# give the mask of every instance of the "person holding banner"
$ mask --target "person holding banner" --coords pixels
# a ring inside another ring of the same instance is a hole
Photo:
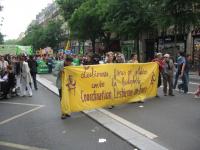
[[[109,52],[106,54],[105,63],[114,63],[114,58],[115,60],[114,53],[110,51],[111,52]],[[113,109],[114,108],[113,104],[112,106],[109,106],[108,109]]]
[[[106,54],[105,63],[114,63],[114,53],[113,52],[109,52]]]
[[[93,55],[94,54],[90,53],[86,55],[86,57],[83,62],[83,65],[93,65]]]
[[[123,54],[118,52],[118,53],[115,54],[116,62],[117,63],[125,63],[125,58]]]
[[[159,88],[160,87],[162,83],[161,78],[162,73],[164,64],[163,61],[162,57],[162,53],[158,53],[155,55],[155,59],[152,60],[152,62],[156,62],[158,64],[159,68],[158,84],[157,87]],[[157,93],[156,97],[159,97]]]
[[[128,61],[128,63],[139,63],[137,54],[131,54],[131,60]]]
[[[55,74],[57,74],[56,85],[58,89],[59,92],[60,102],[62,98],[62,83],[61,78],[62,80],[62,74],[64,70],[64,67],[69,66],[71,66],[73,61],[73,59],[71,57],[67,56],[64,61],[65,62],[61,62],[57,68],[55,70]],[[62,113],[61,115],[61,119],[67,119],[65,118],[70,117],[70,114],[66,114]]]

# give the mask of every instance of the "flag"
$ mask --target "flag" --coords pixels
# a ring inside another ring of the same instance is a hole
[[[68,40],[65,50],[71,50],[71,44],[69,40]]]
[[[83,46],[81,46],[80,49],[79,54],[83,55],[84,53]]]
[[[28,54],[31,55],[33,55],[33,50],[31,46],[28,50]]]
[[[17,45],[16,50],[16,55],[20,55],[21,54],[21,50]]]

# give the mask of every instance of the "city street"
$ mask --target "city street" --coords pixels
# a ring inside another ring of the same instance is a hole
[[[194,99],[192,95],[184,95],[186,94],[176,92],[176,97],[166,97],[162,96],[159,98],[147,101],[143,104],[131,104],[117,107],[111,110],[112,113],[116,114],[125,119],[159,136],[154,140],[169,149],[180,150],[199,150],[200,146],[200,136],[199,138],[200,133],[199,129],[200,121],[200,99]],[[194,87],[193,84],[189,86]],[[160,93],[162,93],[160,89]]]
[[[107,109],[114,114],[132,123],[158,136],[154,141],[168,148],[168,149],[181,150],[191,149],[192,150],[198,150],[200,146],[199,144],[200,138],[199,139],[200,109],[199,111],[200,103],[200,99],[194,99],[194,95],[191,94],[196,90],[198,83],[198,76],[192,75],[190,81],[189,90],[189,94],[184,94],[176,90],[175,93],[175,97],[166,97],[163,95],[162,88],[159,89],[160,98],[154,98],[143,103],[136,103],[118,106],[111,110]],[[56,77],[44,75],[47,80],[54,81]]]
[[[121,138],[102,126],[102,125],[91,119],[86,115],[82,113],[73,113],[71,117],[64,120],[60,119],[59,97],[40,85],[38,92],[35,91],[33,97],[27,97],[23,98],[19,97],[8,100],[0,101],[0,107],[1,111],[0,120],[0,149],[22,149],[23,146],[27,146],[30,149],[35,147],[41,149],[56,149],[60,150],[64,149],[77,150],[81,149],[90,150],[100,150],[107,149],[118,150],[125,149],[123,150],[135,149],[126,140]],[[152,140],[170,150],[199,150],[200,134],[199,128],[200,122],[200,99],[194,99],[192,94],[184,94],[177,91],[175,93],[175,97],[164,97],[162,93],[162,89],[159,89],[160,98],[154,98],[143,103],[134,103],[115,107],[111,110],[105,109],[109,112],[147,131],[156,135]],[[41,75],[39,76],[55,85],[55,77],[51,75]],[[197,87],[197,83],[191,81],[192,83],[189,88],[191,92]],[[7,146],[4,145],[8,142]]]
[[[81,113],[74,113],[71,118],[69,118],[66,120],[61,120],[60,117],[59,98],[54,94],[43,87],[39,85],[39,90],[36,92],[35,90],[33,97],[19,97],[7,100],[0,100],[0,108],[1,112],[0,117],[0,150],[20,150],[24,148],[30,150],[41,150],[45,149],[54,150],[104,150],[110,149],[117,150],[131,150],[135,149],[125,141],[120,138],[107,130],[93,120]],[[30,113],[24,114],[26,112]],[[21,116],[17,116],[21,114]]]
[[[200,150],[200,0],[181,1],[177,0],[125,0],[22,0],[18,1],[10,0],[0,0],[0,150]]]

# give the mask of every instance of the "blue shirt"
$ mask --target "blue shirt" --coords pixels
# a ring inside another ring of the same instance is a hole
[[[179,56],[177,59],[177,64],[179,65],[186,64],[186,60],[185,57]]]
[[[177,59],[177,65],[178,73],[181,74],[183,64],[184,65],[186,65],[186,61],[185,57],[181,56],[180,55]],[[185,73],[185,70],[184,71]]]

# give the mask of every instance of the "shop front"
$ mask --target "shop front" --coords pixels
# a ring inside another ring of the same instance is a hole
[[[134,41],[122,41],[121,44],[121,50],[124,55],[126,59],[127,60],[132,59],[130,58],[132,53],[137,54],[137,50],[134,49]]]
[[[158,51],[163,53],[163,54],[167,53],[174,57],[175,58],[177,53],[180,51],[185,52],[186,52],[186,35],[177,35],[176,41],[175,40],[175,36],[169,36],[159,37],[158,40]],[[176,46],[175,47],[175,42],[176,42]]]
[[[193,50],[192,55],[194,68],[196,69],[200,67],[200,29],[195,29],[197,30],[192,31],[193,41]]]

